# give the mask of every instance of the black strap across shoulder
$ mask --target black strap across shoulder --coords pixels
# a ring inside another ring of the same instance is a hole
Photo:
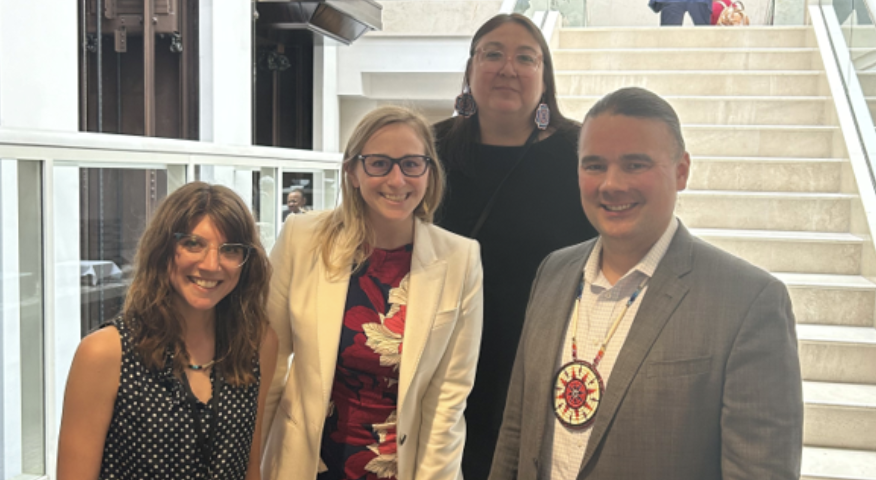
[[[224,378],[220,373],[216,372],[215,367],[211,374],[215,379],[213,383],[212,395],[207,405],[211,413],[210,422],[206,436],[200,426],[196,425],[195,432],[198,445],[203,462],[207,469],[211,469],[210,465],[216,433],[219,413],[218,408],[218,402],[221,390],[224,384]],[[194,417],[198,423],[197,404],[199,401],[195,395],[188,380],[187,376],[184,371],[182,378],[187,391],[187,397],[190,403]]]
[[[497,186],[483,210],[469,236],[471,238],[476,238],[479,232],[492,210],[503,187],[506,182],[516,170],[526,156],[530,148],[537,138],[539,131],[538,129],[533,129],[524,146],[519,156],[511,168]]]

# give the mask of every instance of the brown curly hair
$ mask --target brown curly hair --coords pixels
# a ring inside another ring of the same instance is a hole
[[[268,324],[266,310],[271,268],[261,243],[253,217],[240,197],[227,187],[192,181],[171,193],[159,206],[139,242],[136,256],[134,278],[126,298],[123,317],[133,334],[133,344],[147,367],[156,372],[165,367],[165,352],[169,349],[173,354],[173,372],[182,377],[188,356],[182,336],[184,325],[174,307],[175,292],[169,276],[176,250],[175,233],[188,233],[207,215],[229,242],[253,245],[249,258],[242,267],[239,282],[232,291],[216,305],[216,358],[221,360],[214,368],[225,377],[225,382],[236,386],[255,383],[253,365]]]

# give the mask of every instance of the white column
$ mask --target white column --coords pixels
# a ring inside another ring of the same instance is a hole
[[[253,25],[252,4],[250,0],[200,0],[200,118],[201,140],[234,145],[252,145],[252,29]]]
[[[0,160],[0,242],[0,300],[2,325],[0,325],[0,391],[2,395],[0,402],[0,432],[3,451],[0,460],[0,476],[5,479],[22,474],[22,461],[21,441],[22,437],[21,404],[20,307],[19,279],[18,194],[18,178],[16,160]]]
[[[78,1],[64,0],[42,0],[38,2],[2,0],[0,4],[0,126],[7,127],[49,130],[78,131],[78,50],[82,42],[78,37]]]
[[[314,78],[313,149],[318,151],[335,152],[340,152],[340,114],[338,94],[338,47],[336,42],[328,38],[322,38],[323,45],[314,45]]]
[[[53,226],[54,264],[45,266],[54,270],[54,297],[46,300],[53,303],[54,318],[48,321],[47,335],[51,335],[51,341],[46,343],[52,350],[55,362],[47,367],[53,369],[54,387],[54,396],[53,401],[55,417],[53,421],[55,427],[59,426],[62,413],[63,399],[67,378],[74,354],[81,336],[81,302],[79,232],[80,227],[79,194],[79,168],[72,166],[55,166],[53,172],[52,210],[54,222]],[[55,439],[56,432],[52,432],[47,438]],[[47,421],[47,428],[53,424]],[[55,445],[46,445],[53,449]]]

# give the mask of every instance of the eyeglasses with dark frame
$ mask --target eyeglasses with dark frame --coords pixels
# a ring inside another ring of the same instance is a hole
[[[249,257],[251,252],[254,247],[251,245],[236,243],[224,243],[216,248],[218,253],[219,263],[228,268],[240,268],[245,264]],[[188,254],[199,260],[203,260],[209,251],[210,247],[209,243],[203,238],[193,234],[179,233],[174,233],[176,245]]]
[[[409,155],[399,158],[393,158],[386,155],[378,154],[369,154],[365,155],[357,155],[356,158],[362,161],[365,173],[370,176],[375,177],[382,177],[388,175],[392,169],[394,165],[398,164],[402,173],[408,177],[419,177],[425,174],[432,159],[432,158],[425,155]]]

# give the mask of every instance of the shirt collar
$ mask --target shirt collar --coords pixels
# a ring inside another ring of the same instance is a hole
[[[655,273],[656,269],[666,252],[678,228],[679,224],[677,218],[673,216],[667,228],[662,235],[645,256],[615,284],[620,284],[627,278],[635,272],[637,272],[650,278]],[[583,273],[585,283],[592,285],[604,285],[606,289],[612,287],[603,276],[600,267],[600,259],[602,251],[602,239],[600,235],[585,265]]]

